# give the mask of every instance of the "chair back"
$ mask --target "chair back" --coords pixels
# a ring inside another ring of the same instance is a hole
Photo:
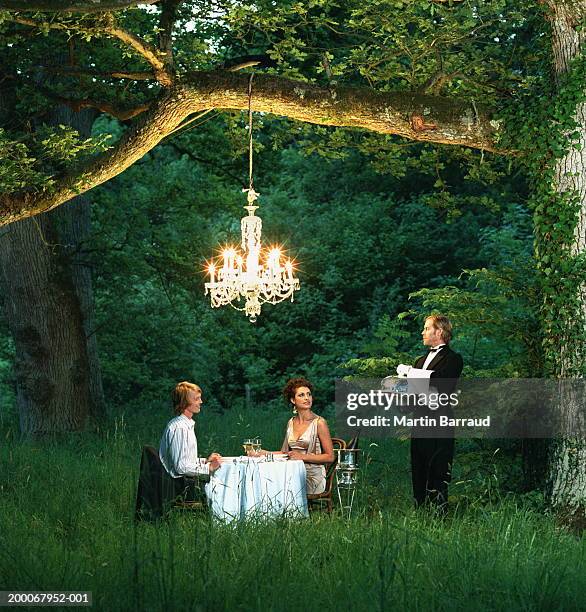
[[[151,446],[144,446],[142,450],[137,492],[135,515],[135,520],[157,520],[163,518],[177,495],[175,479],[171,478],[161,463],[157,449]]]
[[[332,441],[333,445],[335,457],[334,461],[327,467],[326,474],[326,487],[324,493],[331,494],[335,472],[336,467],[338,460],[338,455],[335,451],[346,448],[346,443],[343,439],[332,437]]]

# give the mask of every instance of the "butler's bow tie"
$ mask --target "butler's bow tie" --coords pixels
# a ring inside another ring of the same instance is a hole
[[[432,353],[437,352],[443,348],[443,346],[441,346],[434,348],[430,348],[429,351],[430,352]]]

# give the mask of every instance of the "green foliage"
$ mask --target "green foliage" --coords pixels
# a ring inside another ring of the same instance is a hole
[[[413,358],[419,350],[418,322],[409,316],[400,326],[394,318],[409,309],[445,308],[452,312],[461,301],[459,324],[461,347],[474,371],[525,371],[529,366],[510,367],[534,331],[534,293],[523,294],[519,287],[531,286],[530,260],[503,262],[506,238],[500,227],[524,212],[510,203],[524,200],[524,176],[512,176],[504,159],[462,148],[407,142],[394,136],[312,126],[255,115],[255,175],[266,235],[288,247],[299,261],[302,289],[294,304],[267,308],[254,328],[235,311],[211,311],[201,292],[204,264],[218,244],[238,240],[247,139],[242,113],[210,113],[189,130],[172,137],[122,176],[94,192],[95,232],[90,251],[96,276],[98,335],[108,396],[118,408],[157,401],[176,378],[196,378],[209,386],[211,402],[226,409],[244,403],[244,385],[251,385],[255,403],[277,406],[278,389],[289,375],[302,373],[316,380],[320,405],[331,402],[333,378],[349,373],[342,365],[349,362],[361,372],[387,373],[391,359]],[[369,85],[385,91],[415,90],[466,97],[477,103],[495,103],[533,89],[543,70],[543,42],[534,34],[541,23],[530,2],[461,3],[296,1],[277,4],[263,0],[254,4],[232,4],[221,18],[207,2],[181,3],[174,46],[178,72],[208,68],[247,54],[268,54],[279,61],[271,71],[335,87],[339,83]],[[18,72],[16,124],[24,125],[31,114],[43,112],[53,104],[51,95],[104,100],[122,107],[150,100],[159,89],[146,82],[123,82],[101,75],[94,78],[53,75],[39,86],[38,66],[53,62],[67,49],[81,68],[144,70],[144,61],[102,36],[111,16],[51,16],[68,29],[36,37],[27,54],[21,51],[29,28],[4,21],[0,34],[7,43],[6,60]],[[54,171],[70,165],[80,144],[63,134],[61,149],[46,141],[49,171],[42,168],[34,148],[7,147],[15,159],[5,178],[21,185],[48,184]],[[156,45],[159,7],[116,13],[119,24]],[[121,137],[126,126],[102,118],[94,133]],[[490,227],[498,237],[490,251]],[[408,295],[418,290],[417,301],[408,303]],[[91,31],[100,39],[83,40]],[[492,327],[485,315],[494,312]],[[475,357],[480,342],[483,358]]]
[[[14,359],[14,343],[3,317],[0,317],[0,383],[2,390],[0,397],[0,427],[8,429],[7,423],[13,424],[16,422],[15,407],[15,397],[13,365]]]
[[[542,363],[539,324],[539,293],[532,255],[531,217],[521,207],[514,205],[504,213],[501,227],[484,227],[479,230],[478,258],[489,263],[490,267],[465,270],[448,284],[446,277],[437,288],[423,288],[410,293],[409,310],[399,313],[394,320],[384,314],[374,335],[377,340],[366,344],[363,348],[364,357],[350,361],[347,366],[356,372],[366,376],[377,376],[393,372],[399,363],[411,363],[419,350],[412,345],[412,335],[418,332],[413,323],[422,326],[424,318],[432,312],[441,312],[451,319],[455,327],[455,348],[464,355],[465,375],[497,377],[538,376]]]
[[[287,377],[303,374],[315,382],[318,410],[333,401],[333,380],[349,372],[341,365],[360,356],[365,345],[376,359],[410,353],[412,359],[417,353],[418,330],[410,323],[394,338],[394,315],[406,309],[408,293],[423,286],[442,286],[449,279],[456,283],[462,269],[490,263],[494,253],[479,254],[481,230],[487,223],[498,223],[499,214],[470,197],[468,208],[447,224],[441,211],[435,211],[417,200],[412,182],[397,183],[394,177],[378,173],[358,151],[349,149],[343,159],[325,160],[293,145],[278,151],[265,146],[273,132],[281,133],[281,122],[263,119],[255,183],[259,191],[264,238],[283,245],[297,258],[302,287],[293,304],[265,306],[257,323],[251,326],[241,314],[229,309],[211,310],[203,293],[204,264],[219,245],[239,241],[239,220],[242,214],[245,153],[238,145],[245,141],[245,131],[237,115],[230,114],[188,132],[145,157],[142,162],[95,193],[96,294],[99,317],[98,336],[102,356],[107,394],[117,406],[147,405],[166,395],[174,379],[193,378],[201,382],[211,403],[227,408],[243,404],[247,384],[254,404],[281,407],[279,392]],[[432,188],[432,179],[425,180],[427,164],[423,162],[418,186],[422,197]],[[382,361],[376,368],[388,374],[390,363]],[[102,125],[102,129],[117,133],[115,125]]]
[[[576,118],[576,110],[586,99],[584,84],[586,77],[586,58],[580,53],[571,63],[568,70],[555,83],[547,72],[533,82],[531,90],[524,92],[514,104],[502,110],[506,125],[516,126],[504,135],[504,145],[519,149],[523,154],[522,163],[531,182],[532,190],[529,205],[533,213],[537,285],[541,304],[539,316],[541,323],[545,372],[552,375],[584,376],[586,337],[581,289],[586,281],[583,255],[575,252],[576,232],[581,206],[580,197],[567,180],[564,158],[573,150],[580,150],[581,133]],[[552,44],[549,32],[545,43]]]
[[[252,5],[235,4],[227,15],[232,35],[241,45],[264,51],[279,62],[279,73],[305,80],[330,83],[333,87],[340,83],[360,83],[391,91],[406,89],[445,93],[485,100],[499,98],[507,89],[515,89],[522,84],[516,64],[528,50],[526,46],[519,47],[515,41],[530,28],[528,17],[533,4],[504,1],[485,3],[435,3],[422,0],[407,3],[390,0],[371,2],[340,2],[308,0],[292,0],[275,5],[269,0],[263,0]]]
[[[246,134],[241,113],[210,114],[193,129],[171,138],[114,181],[93,192],[95,223],[87,264],[94,267],[99,339],[106,394],[113,413],[148,423],[130,440],[121,428],[72,447],[3,445],[0,516],[3,526],[0,569],[12,588],[93,588],[101,609],[168,606],[173,592],[175,607],[250,608],[288,603],[303,582],[314,606],[329,609],[331,596],[371,609],[373,579],[378,587],[378,607],[466,608],[474,597],[488,607],[578,607],[583,547],[558,532],[542,512],[541,499],[506,498],[506,491],[520,487],[521,469],[513,447],[493,455],[492,445],[462,444],[451,490],[454,505],[469,512],[457,525],[435,523],[410,511],[405,443],[389,441],[369,446],[361,494],[363,513],[351,526],[338,520],[221,530],[176,517],[169,528],[134,530],[129,523],[140,443],[156,441],[166,418],[168,391],[180,378],[201,382],[210,417],[202,446],[236,453],[243,432],[254,431],[278,447],[287,413],[278,393],[287,376],[304,374],[316,383],[316,407],[327,412],[333,398],[333,379],[351,373],[381,377],[418,355],[420,319],[434,309],[449,314],[456,324],[456,349],[464,354],[467,375],[536,376],[560,370],[564,346],[586,347],[576,290],[584,278],[584,261],[570,252],[579,204],[573,193],[560,196],[554,188],[556,164],[570,147],[578,147],[574,110],[584,99],[585,63],[579,59],[554,94],[548,67],[549,45],[539,2],[500,0],[488,3],[382,0],[359,2],[261,0],[252,4],[232,3],[224,13],[205,1],[181,3],[174,41],[177,72],[212,68],[231,58],[265,53],[278,62],[269,72],[327,85],[353,84],[389,91],[410,90],[462,98],[500,108],[501,145],[522,153],[513,163],[482,152],[407,142],[396,137],[255,117],[256,180],[266,236],[284,244],[298,258],[302,288],[294,303],[265,308],[255,327],[231,309],[211,310],[203,294],[204,264],[218,244],[238,240],[245,170]],[[38,13],[40,37],[0,16],[6,91],[16,102],[0,133],[0,190],[49,189],[56,175],[106,144],[100,133],[121,137],[127,126],[102,120],[93,140],[82,141],[69,129],[29,131],[60,97],[105,101],[124,108],[154,99],[158,85],[99,77],[48,77],[40,66],[64,64],[63,53],[81,68],[145,70],[144,60],[102,34],[108,17],[51,16],[66,29],[48,30],[49,17]],[[13,349],[4,330],[0,339],[1,420],[15,432],[12,382],[8,368]],[[117,14],[120,23],[156,44],[158,9]],[[534,215],[535,251],[526,205],[529,178],[533,192],[529,204]],[[241,570],[230,577],[212,570],[226,563]],[[194,575],[177,573],[178,564],[201,569]],[[474,590],[456,577],[474,573]],[[256,579],[266,568],[274,578],[270,584]],[[247,387],[252,402],[259,412],[245,411]],[[581,374],[585,359],[576,357],[574,374]],[[355,558],[365,560],[357,572]]]
[[[0,154],[4,160],[0,168],[0,188],[4,192],[12,192],[24,188],[29,185],[37,185],[40,187],[50,184],[49,177],[33,168],[36,158],[29,156],[29,151],[27,147],[24,143],[14,141],[8,138],[5,131],[0,128]]]
[[[42,126],[33,134],[21,134],[17,141],[4,129],[0,127],[0,156],[2,160],[0,167],[0,190],[4,193],[20,191],[26,188],[36,190],[51,189],[55,182],[54,176],[64,164],[82,160],[87,156],[108,149],[107,137],[103,136],[95,139],[80,139],[77,131],[67,126],[61,125],[57,127]]]
[[[238,192],[222,185],[212,174],[207,175],[186,157],[178,155],[172,149],[164,148],[155,152],[116,181],[116,189],[103,189],[97,192],[94,245],[99,263],[95,280],[99,334],[107,393],[115,405],[147,405],[166,397],[176,380],[197,379],[207,390],[215,389],[209,396],[216,406],[229,407],[234,400],[231,364],[237,362],[238,340],[245,342],[247,322],[238,318],[230,329],[224,329],[221,320],[229,313],[221,313],[219,321],[209,309],[199,291],[203,282],[205,257],[212,253],[216,236],[215,227],[206,218],[219,202],[236,201]]]
[[[370,356],[348,360],[343,366],[353,372],[358,376],[366,378],[381,378],[387,376],[394,371],[399,363],[409,363],[413,360],[413,356],[405,352],[401,352],[401,344],[412,335],[405,330],[405,320],[400,315],[397,319],[393,319],[386,313],[379,321],[373,333],[373,338],[362,347],[362,352]]]
[[[490,260],[499,262],[493,267],[462,271],[461,286],[446,286],[435,289],[422,289],[411,294],[416,301],[410,312],[420,320],[432,311],[446,314],[456,327],[456,344],[466,357],[465,375],[500,377],[536,377],[540,375],[543,361],[539,323],[540,295],[534,260],[531,253],[532,245],[529,215],[517,207],[513,207],[509,215],[509,223],[498,229],[485,227],[481,232],[481,254]]]

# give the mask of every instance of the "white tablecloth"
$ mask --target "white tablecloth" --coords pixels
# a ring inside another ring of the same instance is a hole
[[[266,462],[244,457],[225,458],[220,468],[211,475],[210,481],[206,486],[206,493],[212,513],[215,517],[226,522],[247,518],[265,518],[285,515],[290,516],[308,516],[306,489],[306,471],[303,461],[284,461]]]

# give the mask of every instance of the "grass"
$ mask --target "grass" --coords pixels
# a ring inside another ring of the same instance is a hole
[[[586,541],[563,530],[534,501],[503,492],[497,477],[506,464],[496,464],[487,472],[461,472],[453,486],[453,513],[445,520],[412,509],[409,491],[408,444],[394,440],[365,447],[369,462],[364,462],[356,515],[349,522],[338,515],[316,515],[307,520],[246,523],[228,527],[211,523],[207,518],[176,512],[166,523],[134,525],[132,517],[140,448],[145,443],[156,443],[168,416],[162,412],[118,421],[112,429],[58,441],[18,442],[6,426],[0,453],[0,590],[88,590],[93,592],[93,608],[100,611],[135,610],[263,610],[389,610],[395,608],[413,610],[584,610]],[[260,412],[233,412],[223,415],[203,414],[198,437],[203,450],[237,454],[242,437],[261,435],[265,447],[280,447],[286,417]]]

